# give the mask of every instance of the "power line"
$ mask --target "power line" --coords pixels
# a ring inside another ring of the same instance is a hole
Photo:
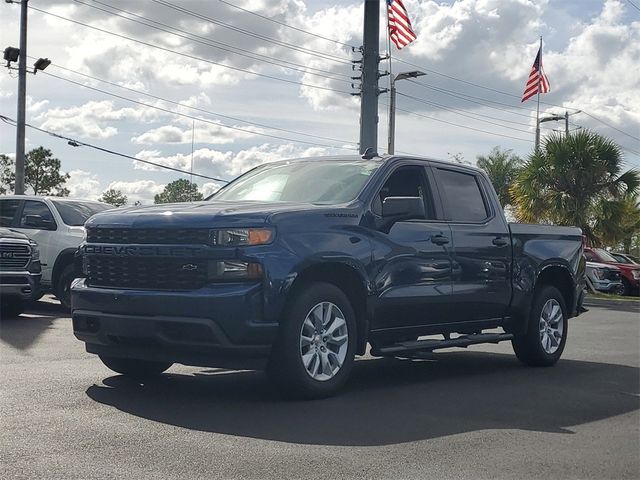
[[[530,127],[529,124],[507,120],[499,119],[491,116],[478,113],[466,113],[462,112],[458,109],[426,100],[421,98],[399,92],[397,92],[397,95],[413,100],[420,103],[456,113],[456,114],[498,126],[526,133],[531,133],[530,130],[524,130],[497,123],[491,120],[496,120],[508,123]],[[476,117],[484,117],[490,120],[485,120]]]
[[[514,109],[519,110],[530,111],[529,109],[522,107],[514,106],[504,103],[490,100],[456,91],[446,89],[429,84],[416,81],[408,78],[407,81],[427,89],[434,90],[447,95],[462,99],[467,101],[506,112],[511,114],[529,118],[531,118],[530,115],[505,109],[505,108],[494,107],[488,104],[489,103],[503,106],[513,110]],[[469,100],[474,99],[476,100]]]
[[[479,84],[465,80],[433,70],[417,64],[400,59],[395,58],[396,61],[419,68],[428,72],[453,80],[483,89],[511,97],[520,99],[521,97],[517,95],[499,90]],[[580,111],[597,121],[625,135],[638,140],[638,138],[596,117],[581,109]],[[578,109],[565,107],[567,106],[554,104],[542,101],[539,102],[542,104],[552,106],[568,110],[574,110],[573,113],[577,113]],[[508,105],[511,108],[523,109],[525,108]],[[487,100],[484,101],[505,105],[498,102]],[[420,84],[414,81],[413,83]],[[477,97],[473,97],[468,95],[473,98],[479,98]]]
[[[159,45],[155,45],[141,40],[130,37],[81,22],[46,11],[29,5],[32,10],[80,25],[110,35],[137,43],[153,48],[202,62],[261,77],[301,86],[340,93],[347,95],[352,93],[345,91],[323,86],[310,84],[293,80],[286,79],[233,66],[217,62],[190,54],[173,50]]]
[[[400,111],[420,117],[454,126],[487,134],[497,136],[513,139],[529,143],[534,143],[534,141],[521,138],[480,129],[473,127],[463,125],[452,122],[446,120],[440,119],[409,110],[398,108],[396,110]]]
[[[614,126],[584,111],[582,112],[586,114],[586,115],[595,120],[627,136],[640,142],[640,138],[634,136],[625,132]]]
[[[274,19],[250,10],[241,7],[224,0],[219,0],[220,2],[225,4],[231,7],[264,19],[277,24],[294,30],[303,33],[328,41],[333,42],[340,45],[351,48],[359,48],[355,46],[335,39],[334,39],[323,36],[316,33],[305,30]]]
[[[194,173],[147,160],[141,159],[125,154],[101,147],[58,134],[27,123],[25,123],[25,126],[30,128],[60,139],[66,140],[68,144],[75,147],[84,146],[107,153],[151,165],[160,168],[169,170],[188,175],[191,175],[206,179],[224,183],[228,183],[231,181],[208,176],[202,174]],[[3,115],[0,115],[0,120],[12,126],[16,126],[16,121]]]
[[[351,148],[346,147],[294,139],[286,137],[264,133],[233,126],[227,125],[203,118],[174,111],[155,105],[150,104],[110,92],[62,77],[56,75],[45,71],[44,74],[57,79],[94,91],[126,101],[146,107],[158,110],[170,114],[187,118],[209,124],[219,127],[243,132],[255,135],[267,137],[285,141],[338,149],[351,150],[356,150]]]
[[[340,63],[351,64],[350,59],[310,49],[275,39],[271,37],[253,32],[221,21],[214,18],[188,9],[163,0],[150,0],[155,3],[180,12],[236,32],[248,36],[270,43],[311,55],[318,56],[322,58]]]
[[[126,10],[106,4],[97,0],[92,0],[96,3],[107,7],[116,11],[112,11],[78,0],[73,0],[77,3],[124,19],[151,28],[182,38],[243,57],[299,72],[334,80],[345,83],[350,84],[349,75],[339,73],[312,67],[307,67],[305,65],[260,54],[243,49],[198,35],[189,32]],[[121,12],[134,17],[139,18],[146,21],[137,20],[118,13],[116,12]],[[337,78],[336,75],[340,76],[345,78]],[[156,25],[149,24],[145,22],[150,22]]]
[[[634,8],[639,11],[640,11],[640,7],[632,2],[631,0],[627,0],[627,4],[628,3]]]
[[[259,127],[308,137],[337,142],[345,144],[351,144],[351,141],[301,132],[251,121],[215,112],[162,97],[113,82],[90,75],[65,67],[55,64],[50,65],[54,67],[96,81],[110,85],[124,90],[185,108],[191,109],[199,112],[240,122]],[[55,77],[66,81],[65,77]],[[102,93],[108,93],[101,90],[98,90]],[[258,135],[260,133],[254,132]]]

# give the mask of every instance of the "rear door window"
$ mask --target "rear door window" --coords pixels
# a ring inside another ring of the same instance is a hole
[[[20,200],[14,199],[4,199],[0,201],[0,227],[8,227],[12,226],[20,204]]]
[[[482,222],[489,217],[489,211],[476,176],[472,174],[446,169],[436,169],[437,173],[439,190],[445,204],[445,211],[447,219],[454,222]]]

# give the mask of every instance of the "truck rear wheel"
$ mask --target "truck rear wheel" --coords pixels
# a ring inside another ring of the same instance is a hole
[[[146,378],[159,375],[171,367],[172,363],[148,361],[128,358],[111,357],[100,355],[99,357],[105,366],[114,371],[121,374],[137,378]]]
[[[566,308],[563,296],[555,287],[545,286],[536,293],[530,313],[527,332],[521,335],[517,335],[512,341],[513,348],[519,360],[526,365],[535,366],[552,366],[557,362],[562,354],[566,343],[568,327]]]
[[[297,292],[280,329],[279,337],[273,346],[267,372],[271,379],[286,396],[296,398],[321,398],[331,396],[345,384],[353,366],[356,346],[356,324],[354,311],[348,299],[342,291],[332,284],[318,282],[309,284]]]

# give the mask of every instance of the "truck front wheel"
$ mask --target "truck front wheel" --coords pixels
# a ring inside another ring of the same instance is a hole
[[[556,363],[562,354],[566,343],[568,326],[565,302],[563,296],[554,286],[544,286],[535,295],[530,313],[527,331],[524,335],[518,335],[511,341],[517,357],[522,363],[532,366],[550,366]]]
[[[99,357],[105,366],[118,373],[136,378],[146,378],[159,375],[171,367],[172,363],[157,362],[126,358],[112,357],[100,355]]]
[[[290,397],[311,399],[331,396],[345,384],[353,365],[356,346],[356,324],[354,311],[348,299],[342,291],[332,284],[318,282],[308,284],[295,293],[296,297],[288,309],[277,340],[273,346],[267,373],[285,395]]]

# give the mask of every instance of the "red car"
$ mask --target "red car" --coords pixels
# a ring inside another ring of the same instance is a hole
[[[640,294],[640,265],[625,263],[621,263],[604,249],[596,248],[585,248],[584,253],[587,261],[616,265],[620,270],[624,289],[623,295],[636,295]]]

